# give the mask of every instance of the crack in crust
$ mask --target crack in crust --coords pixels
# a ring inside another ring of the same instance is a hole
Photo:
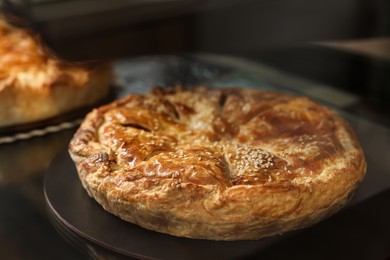
[[[345,204],[364,177],[366,165],[363,152],[353,132],[346,122],[330,110],[306,98],[279,93],[242,88],[210,89],[203,87],[190,89],[179,88],[157,89],[145,95],[132,95],[94,110],[87,116],[70,143],[69,149],[84,187],[106,210],[128,221],[152,230],[185,237],[221,240],[256,239],[311,225],[338,210]]]

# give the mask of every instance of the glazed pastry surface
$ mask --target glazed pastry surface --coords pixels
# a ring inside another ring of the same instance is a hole
[[[212,89],[204,87],[188,88],[155,89],[146,95],[131,95],[94,110],[86,117],[69,144],[69,152],[75,163],[81,181],[88,194],[111,213],[127,221],[152,230],[182,237],[216,240],[232,240],[255,239],[282,233],[311,225],[332,214],[346,204],[365,175],[366,164],[363,152],[351,127],[333,111],[305,97],[246,88],[232,88]]]

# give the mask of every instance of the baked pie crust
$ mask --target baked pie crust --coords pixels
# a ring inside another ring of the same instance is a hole
[[[37,37],[27,30],[12,25],[4,18],[0,16],[0,127],[6,127],[40,121],[54,117],[78,108],[93,104],[108,94],[111,78],[111,70],[108,65],[75,64],[64,61],[53,55],[41,42]]]
[[[256,239],[277,234],[311,225],[334,213],[347,203],[365,174],[366,164],[363,152],[351,127],[335,113],[305,97],[245,88],[208,89],[203,86],[191,89],[177,88],[164,89],[158,88],[145,95],[134,94],[94,110],[88,114],[70,142],[68,150],[75,163],[82,184],[89,194],[109,212],[127,221],[152,230],[182,237],[216,240],[233,240]]]

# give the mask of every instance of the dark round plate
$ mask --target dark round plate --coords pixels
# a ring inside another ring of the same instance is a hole
[[[95,200],[91,199],[81,185],[74,164],[67,152],[63,152],[50,164],[45,177],[44,186],[45,198],[50,212],[61,225],[63,230],[67,230],[82,238],[117,254],[131,257],[149,259],[233,259],[249,257],[257,254],[261,251],[288,235],[279,236],[259,240],[247,241],[217,241],[189,239],[176,237],[148,230],[127,222],[105,211]]]

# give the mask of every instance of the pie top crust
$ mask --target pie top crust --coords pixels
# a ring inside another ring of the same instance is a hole
[[[0,127],[29,123],[47,119],[80,107],[90,105],[107,95],[111,78],[111,71],[108,65],[96,64],[82,64],[70,63],[56,57],[49,50],[33,33],[26,29],[17,27],[8,22],[4,17],[0,17]]]
[[[157,89],[145,95],[131,95],[95,110],[88,114],[70,142],[69,152],[76,165],[82,184],[89,194],[108,211],[128,221],[152,230],[183,237],[218,240],[258,239],[311,225],[335,212],[345,205],[365,175],[366,164],[363,152],[351,127],[337,114],[305,97],[245,88],[210,89],[202,87],[187,89],[181,88]]]

